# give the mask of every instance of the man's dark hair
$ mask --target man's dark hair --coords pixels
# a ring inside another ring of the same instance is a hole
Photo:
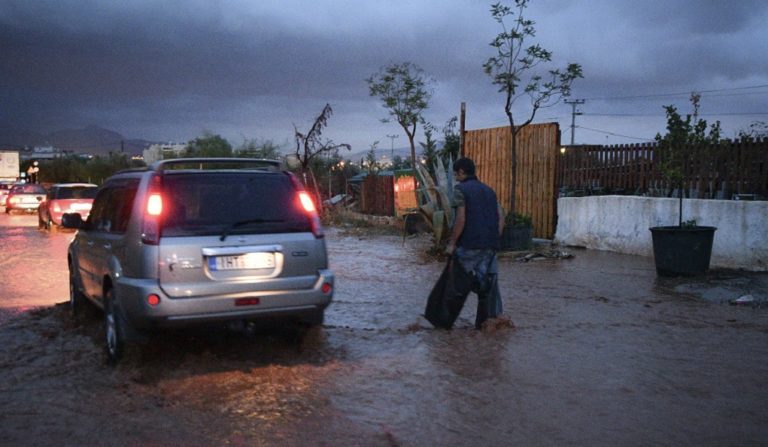
[[[475,175],[475,164],[471,159],[467,158],[460,158],[454,163],[453,168],[454,172],[458,172],[459,168],[467,175]]]

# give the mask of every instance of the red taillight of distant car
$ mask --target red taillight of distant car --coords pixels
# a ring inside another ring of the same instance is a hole
[[[332,286],[328,283],[324,283],[321,288],[322,293],[327,295],[331,293],[332,290]]]

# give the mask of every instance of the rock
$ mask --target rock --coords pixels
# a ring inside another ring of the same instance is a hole
[[[734,300],[730,301],[730,304],[735,305],[751,305],[755,304],[755,298],[751,295],[744,295]]]

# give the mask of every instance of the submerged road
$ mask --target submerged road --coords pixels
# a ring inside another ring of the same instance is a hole
[[[0,216],[0,285],[0,445],[384,445],[760,445],[767,440],[768,309],[726,305],[710,298],[766,294],[767,275],[720,271],[696,280],[658,279],[649,258],[573,249],[574,259],[522,263],[505,256],[500,261],[500,282],[505,308],[516,328],[482,332],[473,329],[475,299],[470,297],[454,331],[433,330],[419,315],[443,264],[423,255],[429,239],[328,230],[329,258],[337,279],[337,290],[323,328],[307,333],[278,329],[249,335],[209,333],[167,335],[133,352],[116,369],[104,365],[98,312],[82,320],[71,321],[63,302],[67,300],[66,244],[72,233],[39,231],[34,216]]]

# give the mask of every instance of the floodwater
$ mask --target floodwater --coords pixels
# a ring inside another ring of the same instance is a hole
[[[475,299],[471,296],[453,331],[434,330],[421,316],[427,295],[444,264],[425,255],[429,239],[327,229],[329,255],[337,287],[324,327],[306,332],[292,328],[271,328],[248,334],[194,332],[164,335],[147,346],[134,349],[116,369],[104,365],[98,312],[74,321],[67,314],[66,244],[72,233],[37,231],[36,216],[0,216],[0,285],[0,444],[77,445],[355,445],[368,446],[487,445],[760,445],[768,440],[768,307],[728,306],[728,299],[750,294],[760,300],[768,299],[768,274],[718,271],[699,279],[660,279],[655,276],[652,259],[606,252],[572,249],[573,258],[520,263],[511,254],[500,258],[500,283],[505,309],[516,327],[484,332],[473,329]]]

